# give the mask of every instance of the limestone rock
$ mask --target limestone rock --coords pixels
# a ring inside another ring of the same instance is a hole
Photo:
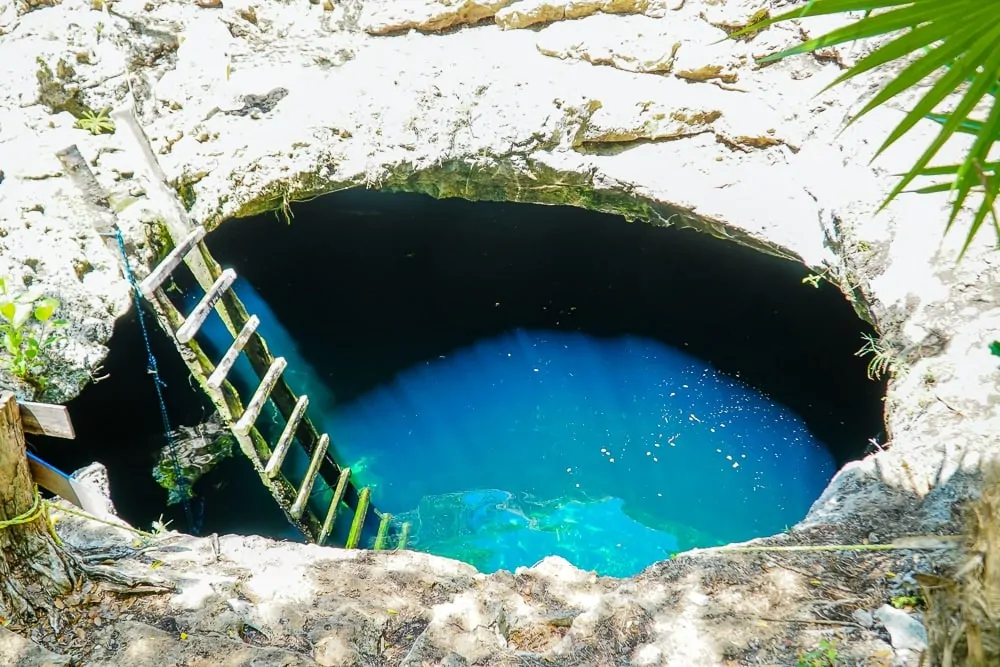
[[[646,13],[652,16],[663,16],[669,4],[664,0],[521,0],[516,3],[497,12],[495,17],[496,23],[505,29],[516,29],[528,27],[542,23],[583,18],[601,12],[612,14],[641,14]]]
[[[888,605],[883,605],[874,612],[874,616],[885,628],[889,634],[892,645],[895,649],[901,649],[919,651],[924,651],[927,647],[927,634],[922,624],[906,612]]]
[[[68,667],[74,663],[69,656],[58,655],[43,648],[30,640],[12,632],[4,627],[0,626],[0,664],[21,667]]]
[[[583,60],[595,65],[606,65],[630,72],[671,74],[689,81],[718,80],[733,84],[737,79],[741,58],[733,54],[731,44],[718,43],[725,38],[725,33],[696,18],[672,17],[665,19],[656,19],[645,16],[623,16],[595,15],[575,23],[557,23],[539,32],[537,43],[540,53],[558,58]]]
[[[373,35],[384,35],[411,29],[415,29],[427,32],[437,32],[458,26],[475,24],[492,17],[499,11],[516,0],[415,0],[411,2],[396,3],[390,2],[366,2],[363,7],[360,23],[364,30]]]

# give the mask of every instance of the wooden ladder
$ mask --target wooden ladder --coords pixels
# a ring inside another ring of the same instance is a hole
[[[185,347],[192,353],[189,366],[213,401],[245,454],[250,459],[262,480],[286,515],[312,542],[323,545],[333,529],[341,504],[345,504],[355,512],[345,547],[357,548],[370,502],[370,490],[353,488],[350,468],[339,467],[329,453],[330,439],[326,433],[320,434],[308,414],[309,396],[297,396],[283,380],[287,363],[284,357],[273,357],[258,330],[259,316],[249,314],[232,288],[237,276],[233,269],[222,270],[211,256],[203,241],[207,231],[201,226],[195,226],[139,285],[142,294],[154,307],[161,322],[172,335],[178,347]],[[196,275],[192,258],[202,258],[212,280],[202,298],[185,318],[164,293],[162,286],[182,262]],[[233,342],[217,364],[211,362],[194,340],[213,308],[237,330]],[[259,384],[245,407],[227,376],[242,352],[259,378]],[[282,464],[296,439],[309,456],[309,464],[301,485],[296,489],[282,471]],[[275,445],[271,447],[255,423],[269,398],[286,421]],[[325,516],[316,516],[308,502],[317,477],[322,477],[334,492]],[[382,513],[380,530],[387,530],[391,516]]]
[[[249,314],[232,288],[237,276],[233,269],[222,270],[203,241],[208,230],[192,222],[176,194],[168,185],[145,135],[129,107],[112,112],[119,134],[125,129],[145,178],[149,197],[160,213],[174,247],[139,284],[139,290],[150,303],[161,326],[169,333],[189,370],[212,401],[262,481],[288,519],[312,542],[323,546],[333,530],[342,505],[354,512],[345,548],[358,548],[370,503],[370,488],[357,489],[352,481],[350,468],[341,468],[331,457],[329,435],[319,433],[307,414],[309,403],[307,395],[297,396],[283,379],[286,359],[272,356],[263,337],[257,332],[259,317]],[[97,229],[110,245],[117,243],[117,220],[106,195],[75,145],[56,154],[90,206]],[[178,310],[164,292],[163,285],[183,262],[206,293],[186,317]],[[214,308],[235,340],[216,365],[210,360],[194,338]],[[260,382],[246,406],[228,376],[240,353],[244,353]],[[285,420],[285,425],[273,449],[255,423],[269,398]],[[298,489],[283,472],[281,466],[296,439],[310,460],[304,478]],[[318,476],[334,491],[330,504],[323,517],[315,513],[308,501]],[[385,548],[392,516],[373,509],[380,518],[375,548]],[[405,548],[411,526],[403,524],[397,548]],[[116,244],[113,251],[121,257]]]

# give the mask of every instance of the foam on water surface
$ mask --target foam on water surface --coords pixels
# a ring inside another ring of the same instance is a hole
[[[485,571],[533,564],[548,554],[560,554],[578,566],[610,575],[627,576],[679,550],[743,540],[779,532],[802,518],[834,473],[834,460],[795,414],[700,360],[658,342],[635,337],[600,339],[576,332],[514,330],[400,372],[394,380],[349,403],[337,404],[318,378],[337,369],[313,369],[297,354],[296,345],[248,285],[241,279],[238,290],[249,310],[261,316],[261,329],[275,354],[289,359],[288,381],[297,392],[309,394],[316,424],[330,434],[339,462],[350,467],[356,484],[371,487],[374,506],[414,525],[409,547],[465,560]],[[216,327],[206,334],[217,339]]]

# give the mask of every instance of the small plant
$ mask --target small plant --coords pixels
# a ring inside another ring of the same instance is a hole
[[[109,109],[105,108],[95,113],[89,110],[85,111],[82,117],[77,120],[76,124],[78,128],[88,131],[95,136],[105,133],[112,133],[116,130],[114,122],[107,116]]]
[[[16,295],[11,294],[5,279],[0,279],[0,367],[8,370],[18,379],[28,382],[42,392],[47,386],[49,381],[39,374],[45,369],[46,354],[65,339],[58,331],[67,324],[64,320],[52,319],[60,305],[59,301],[51,297],[45,297],[37,290],[28,290]]]
[[[838,662],[839,654],[834,640],[822,639],[819,643],[818,647],[807,652],[800,654],[797,659],[797,667],[838,667]]]
[[[892,350],[884,343],[876,337],[866,333],[861,336],[866,342],[855,354],[855,356],[864,357],[868,355],[872,355],[867,367],[867,375],[870,380],[878,380],[891,370],[894,362],[894,356]]]
[[[890,598],[890,604],[897,609],[906,609],[919,608],[924,606],[924,598],[919,595],[901,595]]]

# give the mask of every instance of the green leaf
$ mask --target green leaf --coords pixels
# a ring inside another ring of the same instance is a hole
[[[45,322],[49,320],[60,305],[58,300],[49,297],[40,300],[35,304],[34,316],[37,321],[41,322]]]
[[[17,355],[18,351],[18,346],[11,332],[5,332],[3,339],[3,344],[6,350],[12,355]]]
[[[16,303],[12,320],[12,324],[14,328],[21,328],[32,315],[32,308],[30,303]]]
[[[13,302],[6,302],[0,303],[0,317],[1,317],[8,322],[13,322],[16,306]]]
[[[791,19],[866,10],[865,17],[779,53],[760,59],[763,63],[857,40],[891,35],[890,39],[841,75],[830,86],[841,83],[874,69],[904,59],[911,60],[849,121],[848,126],[896,96],[935,76],[932,84],[885,139],[874,155],[876,159],[926,117],[939,125],[939,132],[910,170],[902,176],[879,209],[883,209],[903,192],[953,192],[951,211],[944,229],[947,234],[973,192],[983,194],[968,230],[959,258],[963,257],[988,217],[1000,240],[1000,221],[993,207],[1000,193],[1000,176],[988,157],[1000,140],[1000,106],[997,102],[1000,83],[1000,6],[996,1],[970,0],[811,0],[804,8],[780,14],[729,36],[735,37]],[[948,167],[936,174],[953,176],[953,182],[908,189],[915,177],[933,175],[928,165],[956,132],[974,136],[973,146],[957,168]],[[937,110],[957,90],[962,95],[950,114]],[[986,100],[990,108],[985,119],[969,116]],[[869,12],[880,9],[886,10],[874,16]]]
[[[763,58],[760,62],[769,62],[793,55],[808,53],[819,49],[891,33],[907,28],[915,28],[927,22],[932,22],[921,31],[913,31],[901,45],[899,38],[884,46],[855,65],[841,80],[855,76],[873,67],[872,61],[886,62],[897,58],[943,38],[950,33],[943,28],[948,25],[946,19],[967,17],[967,8],[957,5],[924,2],[906,3],[897,0],[889,5],[906,5],[875,16],[864,18],[774,55]],[[887,58],[885,54],[906,47],[903,53]],[[822,4],[817,0],[816,5]]]
[[[989,346],[991,353],[996,356],[1000,357],[1000,341],[993,341]]]

